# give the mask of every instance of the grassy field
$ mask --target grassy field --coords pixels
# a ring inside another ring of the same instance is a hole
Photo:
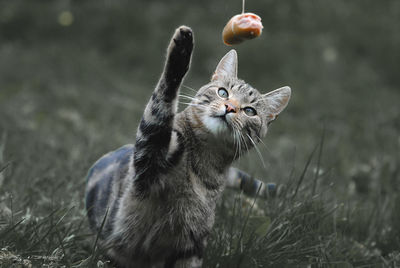
[[[205,267],[400,267],[400,75],[400,2],[394,0],[386,1],[358,0],[354,1],[336,0],[256,1],[248,0],[247,9],[261,15],[265,29],[260,38],[237,47],[239,58],[239,76],[264,93],[287,84],[292,87],[293,96],[287,109],[272,126],[266,139],[259,147],[265,162],[265,169],[255,151],[235,164],[264,181],[272,181],[282,185],[277,197],[266,200],[249,198],[236,192],[226,191],[217,209],[217,221],[205,255]],[[218,61],[229,50],[220,40],[221,31],[228,18],[241,11],[241,1],[216,0],[198,1],[134,1],[120,0],[86,1],[64,0],[44,1],[0,0],[0,267],[106,267],[107,263],[96,245],[96,235],[90,233],[83,205],[86,172],[93,162],[105,153],[127,143],[132,143],[140,116],[162,69],[165,48],[175,27],[184,24],[193,27],[196,43],[191,71],[183,84],[196,89],[208,81]],[[182,88],[183,92],[190,95],[190,90]]]

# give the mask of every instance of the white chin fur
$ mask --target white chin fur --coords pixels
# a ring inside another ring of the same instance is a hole
[[[214,135],[228,131],[228,129],[227,125],[222,119],[214,117],[207,116],[203,116],[202,120],[207,129],[211,131]]]

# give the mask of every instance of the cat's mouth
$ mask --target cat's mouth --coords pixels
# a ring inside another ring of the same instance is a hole
[[[228,132],[231,128],[231,126],[225,115],[210,115],[208,116],[204,116],[203,118],[203,122],[207,129],[212,133],[215,135],[222,134],[220,133]]]
[[[228,123],[227,119],[225,115],[215,115],[217,116],[212,116],[219,119],[225,123],[228,124]]]

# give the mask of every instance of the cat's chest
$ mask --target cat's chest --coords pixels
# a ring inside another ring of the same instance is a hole
[[[129,211],[125,211],[129,217],[130,221],[123,221],[119,222],[125,227],[117,229],[125,229],[135,242],[131,244],[134,247],[139,247],[146,252],[167,252],[173,244],[175,249],[184,249],[191,248],[200,243],[207,237],[214,223],[216,203],[222,190],[222,187],[210,188],[203,182],[204,178],[192,171],[182,167],[178,170],[172,170],[163,174],[159,181],[166,182],[158,188],[153,187],[153,192],[146,198],[141,200],[135,199],[131,201],[133,205]]]
[[[214,206],[224,187],[224,175],[216,170],[197,162],[197,167],[193,169],[193,164],[189,160],[186,165],[182,165],[164,175],[167,177],[163,180],[167,182],[165,186],[165,192],[166,194],[165,199],[172,203],[177,202],[173,205],[180,205],[180,200],[184,200],[186,207],[193,206],[201,206],[210,207]]]
[[[176,249],[183,248],[190,248],[201,242],[209,233],[214,223],[216,198],[216,195],[211,193],[203,186],[197,183],[193,183],[190,187],[181,188],[177,187],[173,190],[171,189],[165,192],[165,196],[158,198],[143,200],[143,204],[140,205],[135,218],[142,219],[135,224],[135,233],[141,238],[137,240],[144,241],[142,248],[146,251],[158,249],[164,251],[171,248],[171,244]]]
[[[212,187],[210,188],[208,184],[203,182],[208,179],[203,177],[190,170],[178,172],[168,178],[172,184],[166,185],[166,190],[162,198],[157,200],[158,206],[164,208],[159,212],[167,217],[172,217],[175,226],[189,226],[193,227],[193,225],[204,226],[212,226],[215,210],[216,203],[222,191],[222,187]],[[215,178],[219,175],[215,175],[214,180],[222,178]]]

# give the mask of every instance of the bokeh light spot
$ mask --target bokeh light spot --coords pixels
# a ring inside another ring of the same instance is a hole
[[[329,63],[332,63],[336,61],[338,55],[336,49],[332,47],[328,47],[323,50],[323,54],[322,55],[324,60]]]
[[[63,26],[69,26],[73,23],[74,19],[74,18],[73,14],[69,11],[63,11],[59,14],[58,19],[58,23]]]

